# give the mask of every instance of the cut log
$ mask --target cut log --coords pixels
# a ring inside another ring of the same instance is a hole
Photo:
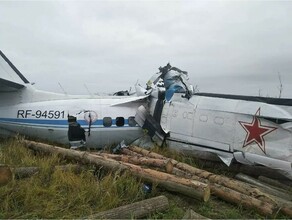
[[[285,185],[292,187],[292,180],[284,180],[280,179],[282,180],[278,180]]]
[[[165,159],[165,157],[164,156],[154,152],[149,151],[145,149],[135,146],[130,146],[129,149],[130,150],[134,152],[138,153],[144,156],[158,159]]]
[[[39,172],[40,168],[38,167],[19,167],[17,168],[12,168],[12,170],[14,174],[14,176],[18,179],[30,177],[35,174]]]
[[[165,167],[165,171],[168,173],[172,173],[174,167],[172,163],[171,164],[171,160],[167,160],[166,163]]]
[[[290,207],[288,207],[284,205],[281,209],[280,211],[284,214],[290,217],[292,217],[292,208]]]
[[[5,165],[0,165],[0,186],[3,186],[10,182],[13,178],[13,175],[9,167]]]
[[[152,182],[158,184],[158,186],[165,188],[167,190],[179,193],[204,201],[208,201],[210,196],[210,188],[208,184],[203,183],[193,180],[186,179],[177,177],[173,175],[149,169],[144,169],[137,165],[132,164],[114,160],[109,158],[105,158],[101,156],[79,151],[71,150],[37,142],[24,140],[23,142],[25,146],[31,149],[40,151],[48,153],[56,153],[68,158],[79,161],[83,163],[89,164],[93,164],[97,166],[101,166],[113,171],[123,171],[127,170],[131,172],[131,174],[135,176]]]
[[[218,162],[212,161],[208,161],[200,159],[197,159],[200,163],[204,169],[207,168],[213,168],[215,167],[219,169],[234,173],[242,173],[255,177],[261,176],[260,175],[269,177],[282,180],[287,180],[287,177],[277,172],[273,169],[266,167],[262,166],[250,165],[246,165],[237,163],[233,163],[228,166],[221,161],[216,161]]]
[[[292,192],[292,187],[288,185],[286,185],[282,183],[275,179],[273,179],[263,176],[259,176],[258,179],[259,180],[262,182],[266,183],[270,185],[278,188],[283,190],[290,191]]]
[[[182,219],[184,220],[185,219],[208,219],[210,218],[206,218],[206,217],[199,214],[195,212],[191,209],[188,209]]]
[[[6,184],[10,181],[11,181],[13,176],[17,179],[27,178],[32,176],[33,175],[38,173],[40,169],[39,167],[20,167],[12,168],[6,165],[4,170],[0,165],[0,182],[2,178],[4,179],[5,174],[6,176],[9,175],[6,178]],[[72,171],[77,174],[81,172],[82,168],[80,165],[59,165],[61,166],[56,166],[52,168],[64,171]],[[10,176],[11,174],[11,177],[9,177]]]
[[[85,218],[88,219],[132,219],[143,218],[148,216],[157,212],[162,212],[168,209],[169,207],[169,203],[167,197],[163,196],[160,196],[148,199],[142,201],[119,207],[110,210],[104,211]]]
[[[292,198],[292,194],[288,192],[286,194],[282,192],[268,186],[260,182],[253,178],[243,174],[237,174],[235,177],[243,181],[250,182],[248,183],[254,184],[261,188],[262,190],[263,191],[269,194],[270,194],[270,196],[280,209],[280,211],[284,214],[289,216],[292,217],[292,204],[291,200]]]
[[[15,168],[12,168],[12,171],[15,177],[18,179],[30,177],[35,174],[39,172],[40,168],[38,167],[19,167]],[[52,167],[52,168],[56,170],[60,170],[65,172],[67,171],[71,171],[75,173],[76,174],[80,174],[83,169],[84,168],[80,165],[70,164],[66,165],[60,165]]]
[[[143,169],[132,167],[134,169],[130,169],[139,175],[140,177],[149,181],[155,182],[162,186],[170,191],[177,192],[176,186],[177,187],[181,185],[185,187],[179,187],[182,189],[178,192],[180,192],[181,190],[185,192],[184,195],[188,195],[188,196],[192,195],[192,197],[205,202],[209,200],[210,196],[210,189],[209,185],[198,181],[184,178],[179,178],[176,176],[169,174],[150,169]]]
[[[78,161],[84,164],[92,164],[98,166],[105,167],[108,169],[115,171],[121,170],[125,170],[128,168],[120,162],[111,159],[107,159],[103,157],[97,155],[91,154],[85,151],[80,151],[72,150],[55,146],[38,142],[25,140],[22,140],[26,147],[31,149],[35,151],[39,151],[44,153],[53,154],[58,154],[63,157],[73,160]]]
[[[121,151],[122,153],[126,155],[133,156],[141,157],[144,156],[140,154],[126,148],[122,148]]]
[[[270,216],[274,214],[277,209],[275,205],[264,202],[252,197],[238,192],[218,184],[212,183],[210,185],[212,193],[214,192],[214,194],[220,198],[235,204],[240,204],[244,207],[250,209],[254,209],[258,212],[266,216]]]
[[[190,174],[186,172],[175,167],[174,167],[172,171],[172,174],[180,177],[192,179],[200,181],[206,183],[208,183],[208,180],[201,178],[200,178],[196,176],[193,179],[193,175]]]
[[[289,193],[288,191],[285,193],[267,185],[266,184],[259,181],[258,180],[251,177],[247,175],[240,173],[235,176],[236,180],[237,179],[254,185],[260,187],[262,191],[267,193],[281,198],[286,200],[291,201],[292,199],[292,193]]]
[[[167,173],[171,173],[173,168],[173,165],[170,160],[166,160],[151,158],[134,156],[122,155],[113,154],[103,153],[95,153],[93,154],[99,155],[106,158],[110,158],[115,160],[124,162],[138,165],[142,165],[156,167],[163,168]]]

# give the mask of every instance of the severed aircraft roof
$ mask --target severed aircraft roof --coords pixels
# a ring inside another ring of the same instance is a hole
[[[274,98],[266,97],[252,96],[234,95],[223,94],[207,93],[196,93],[193,95],[202,96],[212,97],[219,98],[232,99],[239,100],[252,101],[257,102],[261,102],[269,104],[278,105],[292,106],[292,99],[282,98]]]

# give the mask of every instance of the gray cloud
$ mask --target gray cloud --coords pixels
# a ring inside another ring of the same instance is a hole
[[[60,91],[58,82],[69,92],[86,92],[84,84],[93,92],[112,91],[127,89],[138,80],[142,85],[156,71],[158,67],[169,62],[173,65],[188,71],[192,81],[204,91],[256,95],[261,91],[264,95],[277,96],[278,71],[281,75],[286,97],[291,97],[289,88],[292,82],[291,65],[291,50],[292,42],[291,15],[292,3],[288,1],[132,1],[17,1],[0,1],[0,41],[1,49],[30,80],[35,82],[38,87],[56,91]]]

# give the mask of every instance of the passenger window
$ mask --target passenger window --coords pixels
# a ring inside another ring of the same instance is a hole
[[[137,123],[135,120],[135,117],[132,116],[128,118],[128,120],[129,126],[134,127],[138,124]]]
[[[120,127],[123,126],[124,126],[124,118],[122,117],[117,117],[116,120],[116,126]]]
[[[112,118],[110,117],[104,117],[103,119],[103,123],[104,127],[108,127],[112,126]]]

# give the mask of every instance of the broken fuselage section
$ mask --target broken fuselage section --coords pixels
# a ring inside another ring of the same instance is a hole
[[[193,93],[192,87],[186,78],[174,76],[179,75],[185,76],[185,72],[181,72],[171,69],[177,73],[167,74],[173,76],[171,85],[163,87],[152,84],[149,109],[140,107],[136,115],[136,119],[139,125],[148,130],[150,136],[160,144],[166,142],[170,148],[190,154],[195,154],[199,151],[207,152],[215,154],[228,166],[234,161],[250,165],[261,165],[275,169],[292,179],[292,99],[284,99],[229,95],[210,94],[204,93]]]

